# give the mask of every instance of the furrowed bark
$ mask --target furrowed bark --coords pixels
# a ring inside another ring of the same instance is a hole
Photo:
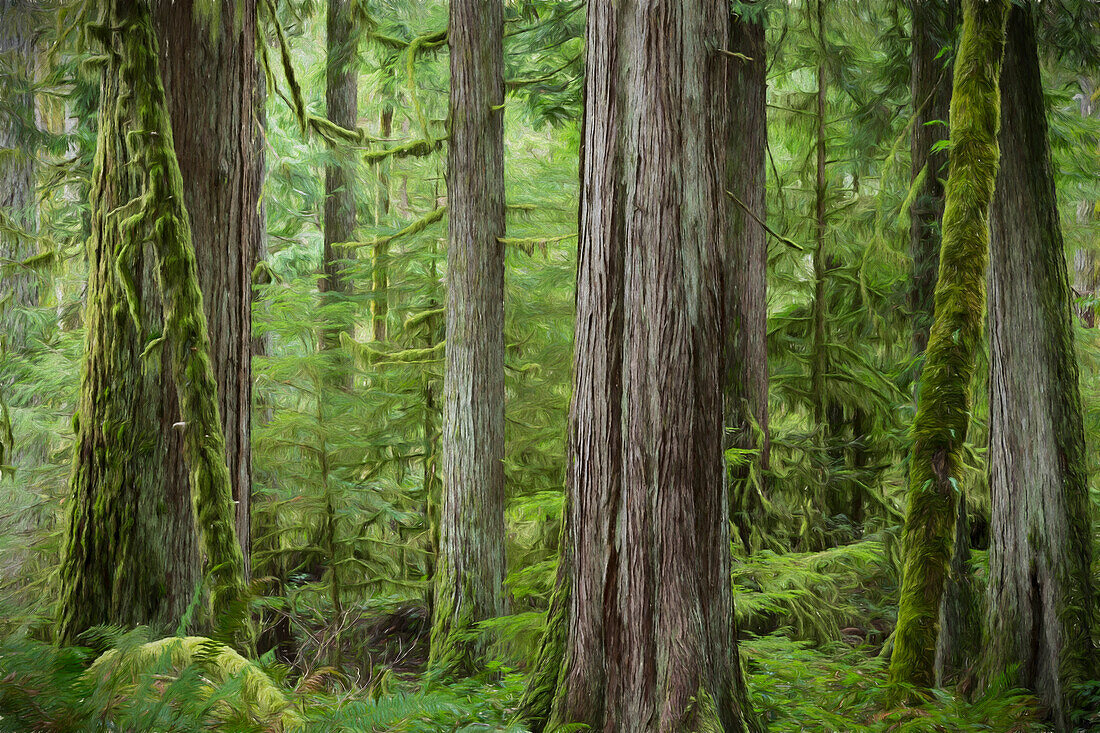
[[[222,4],[217,30],[212,34],[208,20],[195,15],[194,0],[157,1],[154,26],[161,42],[160,59],[177,155],[180,165],[210,340],[212,362],[218,387],[219,412],[226,441],[226,459],[233,484],[237,535],[248,567],[250,541],[251,439],[252,275],[262,230],[258,207],[263,173],[263,151],[255,109],[258,74],[255,56],[256,12],[255,0]],[[171,477],[185,487],[187,482],[180,441],[176,441],[170,461],[181,466]],[[166,398],[174,404],[174,387],[166,383]]]
[[[1058,213],[1034,23],[1031,9],[1012,7],[1001,82],[1002,98],[1001,161],[993,207],[990,276],[990,484],[992,515],[987,606],[988,637],[983,656],[983,671],[987,682],[1018,664],[1013,682],[1037,693],[1057,731],[1070,730],[1071,686],[1095,678],[1096,659],[1092,633],[1095,614],[1091,570],[1092,546],[1082,411],[1074,344],[1071,294]]]
[[[449,37],[451,60],[450,113],[447,183],[449,222],[447,262],[446,357],[443,403],[443,490],[429,666],[442,673],[463,674],[477,670],[483,650],[470,636],[476,635],[475,623],[504,614],[506,603],[502,590],[505,570],[504,527],[504,260],[505,210],[503,124],[503,8],[501,0],[451,0]]]
[[[592,3],[588,10],[574,379],[568,458],[566,515],[561,572],[541,660],[559,659],[555,680],[543,669],[524,710],[537,727],[552,730],[579,722],[597,730],[664,731],[745,730],[747,711],[737,656],[730,581],[730,536],[723,462],[723,391],[728,372],[726,313],[731,201],[726,197],[732,146],[729,108],[712,100],[728,99],[736,58],[726,54],[731,38],[729,5],[711,0],[651,0],[634,4]]]
[[[91,623],[140,623],[142,615],[162,624],[172,622],[170,600],[185,591],[174,574],[187,555],[166,554],[188,549],[174,546],[175,539],[194,532],[174,511],[181,497],[163,495],[162,458],[165,450],[160,379],[152,380],[160,350],[166,350],[181,412],[175,427],[183,433],[184,454],[190,469],[190,492],[215,618],[229,611],[244,593],[244,561],[235,533],[231,486],[217,405],[217,394],[180,173],[158,67],[158,52],[148,3],[113,0],[104,6],[102,21],[89,30],[107,47],[94,184],[86,356],[74,459],[72,517],[62,572],[61,640],[70,641]],[[163,333],[155,314],[158,298],[163,304]]]
[[[998,162],[999,94],[998,86],[1008,0],[963,0],[962,36],[955,66],[951,113],[951,152],[943,221],[943,237],[935,296],[935,314],[921,378],[910,465],[908,510],[903,537],[904,566],[895,643],[888,673],[892,684],[928,688],[934,684],[934,664],[939,625],[939,609],[954,538],[956,505],[962,480],[961,454],[968,428],[971,380],[975,366],[975,354],[982,337],[989,236],[989,212]]]

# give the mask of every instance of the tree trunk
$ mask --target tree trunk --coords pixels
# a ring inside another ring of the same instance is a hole
[[[732,448],[760,451],[755,457],[731,468],[732,509],[735,526],[748,553],[760,542],[752,540],[752,530],[763,522],[765,488],[762,472],[769,467],[767,321],[766,286],[767,245],[762,222],[766,220],[766,102],[766,56],[765,31],[762,17],[738,17],[732,20],[730,50],[748,56],[733,67],[729,98],[732,129],[740,131],[731,140],[728,190],[737,199],[730,211],[731,268],[727,274],[730,371],[727,380],[726,426]]]
[[[165,85],[177,157],[180,164],[211,345],[211,356],[217,382],[219,411],[226,440],[226,458],[233,484],[233,498],[236,508],[236,531],[247,565],[250,543],[251,439],[252,274],[262,229],[258,208],[263,171],[263,149],[255,110],[257,74],[255,54],[256,0],[222,4],[217,34],[212,36],[207,19],[195,15],[194,0],[157,1],[154,26],[161,42],[161,74]],[[173,443],[171,463],[180,467],[169,477],[186,490],[187,475],[182,458],[182,440]],[[166,398],[174,403],[174,386],[165,384]]]
[[[998,161],[999,93],[998,86],[1008,0],[963,0],[962,36],[956,61],[951,108],[951,138],[953,142],[945,200],[940,264],[935,293],[935,314],[922,371],[910,462],[908,511],[903,536],[904,567],[894,648],[890,665],[890,681],[927,689],[933,685],[940,607],[954,536],[957,504],[962,478],[962,452],[968,428],[971,384],[976,353],[982,339],[989,232],[989,213]]]
[[[6,111],[0,111],[0,149],[13,150],[13,154],[0,158],[0,217],[9,217],[11,227],[34,234],[36,215],[33,142],[35,115],[34,95],[30,90],[34,75],[34,51],[33,4],[22,0],[0,0],[0,54],[12,60],[16,73],[2,80]],[[15,267],[6,267],[0,280],[0,356],[6,352],[18,353],[25,347],[27,322],[19,310],[38,305],[37,277],[17,264],[38,252],[34,241],[4,227],[0,230],[0,266],[15,262]]]
[[[910,247],[911,266],[908,299],[912,328],[912,351],[917,360],[911,379],[917,384],[933,318],[934,293],[939,260],[944,199],[944,178],[947,172],[948,154],[946,149],[935,152],[931,149],[948,138],[951,95],[950,53],[942,53],[953,46],[958,20],[958,0],[910,1],[912,24],[910,67],[913,116],[910,141],[911,161]],[[965,497],[959,493],[955,541],[940,610],[940,634],[937,640],[935,674],[936,684],[943,684],[970,667],[974,659],[981,633],[977,594],[969,567],[970,551]]]
[[[231,494],[208,339],[179,168],[175,156],[164,91],[158,73],[157,44],[147,3],[115,0],[104,5],[100,24],[92,26],[94,35],[106,48],[93,183],[85,360],[76,430],[70,525],[61,575],[60,639],[69,643],[92,624],[146,624],[169,631],[179,620],[201,576],[196,562],[195,527],[211,583],[212,612],[226,613],[243,591],[243,558],[235,536]],[[185,457],[191,468],[190,497],[195,523],[183,507],[189,497],[167,492],[168,432],[182,432]],[[162,387],[167,371],[176,385],[179,414],[169,414]]]
[[[731,40],[729,5],[715,0],[648,0],[634,4],[592,3],[588,8],[573,403],[571,408],[566,510],[559,589],[551,613],[545,647],[562,650],[532,683],[522,711],[537,730],[579,723],[601,731],[744,731],[747,710],[738,660],[730,578],[730,534],[723,463],[723,389],[729,366],[725,361],[731,202],[725,193],[733,157],[729,106],[730,86],[740,60],[725,54]]]
[[[503,9],[501,0],[451,0],[449,32],[451,63],[450,104],[451,133],[448,157],[447,189],[450,212],[447,256],[446,367],[444,384],[443,485],[440,531],[440,553],[436,572],[430,664],[436,668],[461,673],[474,670],[480,650],[460,640],[473,624],[504,613],[503,583],[505,570],[504,543],[504,255],[505,215],[503,125]]]
[[[952,46],[957,20],[957,0],[911,0],[912,33],[910,62],[913,117],[910,137],[912,201],[910,208],[910,252],[911,264],[908,303],[911,315],[913,355],[919,357],[925,353],[933,317],[934,293],[939,260],[944,199],[943,179],[947,172],[948,154],[946,150],[932,152],[932,147],[950,137],[948,124],[951,98],[951,74],[947,58],[940,55],[943,48]],[[919,368],[913,375],[914,382],[919,378]]]
[[[1074,254],[1074,269],[1073,288],[1076,297],[1096,298],[1100,292],[1100,257],[1095,250],[1083,246],[1078,248]],[[1082,75],[1078,80],[1081,91],[1076,97],[1079,101],[1081,117],[1090,117],[1100,109],[1100,105],[1096,100],[1097,88],[1094,80]],[[1087,328],[1095,328],[1097,307],[1089,305],[1079,306],[1075,305],[1075,311],[1082,324]],[[1093,217],[1093,211],[1096,205],[1094,201],[1084,200],[1078,202],[1076,214],[1078,223],[1083,224]]]
[[[329,153],[334,159],[325,166],[325,190],[322,273],[319,283],[321,293],[350,293],[351,285],[343,274],[343,262],[352,256],[349,250],[333,245],[353,240],[356,224],[356,211],[354,161],[345,146],[332,146]],[[348,129],[355,129],[357,125],[358,103],[358,74],[356,22],[352,16],[353,0],[328,0],[326,64],[326,110],[329,121]],[[321,349],[332,349],[339,346],[339,333],[349,331],[352,325],[348,322],[327,326],[322,330]]]
[[[386,342],[387,333],[386,323],[388,310],[388,264],[389,254],[387,241],[381,240],[374,245],[372,275],[372,303],[373,341],[380,343]],[[386,158],[379,162],[377,171],[378,197],[376,212],[376,223],[380,223],[388,216],[390,208],[390,159]],[[387,141],[392,133],[393,106],[386,102],[380,117],[380,136]]]
[[[1093,678],[1096,661],[1091,633],[1094,615],[1091,573],[1091,525],[1085,462],[1083,421],[1074,346],[1070,288],[1059,221],[1034,25],[1030,10],[1012,7],[1001,82],[1003,105],[1000,144],[1003,153],[993,206],[990,278],[990,485],[992,513],[988,595],[988,639],[984,659],[987,680],[1018,664],[1015,683],[1037,693],[1057,730],[1069,730],[1070,686]]]

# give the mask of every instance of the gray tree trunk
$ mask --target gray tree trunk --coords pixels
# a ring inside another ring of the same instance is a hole
[[[726,194],[732,160],[730,114],[730,85],[741,61],[730,55],[731,21],[728,3],[717,0],[648,0],[636,3],[591,3],[588,14],[573,402],[571,409],[562,577],[551,614],[547,646],[559,645],[559,654],[547,654],[521,709],[537,729],[578,722],[605,731],[744,731],[747,710],[738,660],[730,581],[730,532],[723,460],[723,394],[727,373],[727,309],[732,203]]]
[[[448,158],[447,189],[450,210],[447,258],[446,353],[443,405],[443,492],[430,661],[434,667],[462,673],[475,668],[480,650],[459,640],[475,623],[504,613],[503,583],[505,570],[504,529],[504,253],[505,215],[503,121],[503,9],[501,0],[452,0],[450,7],[450,140]]]
[[[13,62],[15,73],[3,80],[3,105],[0,109],[0,148],[14,151],[0,159],[0,214],[8,218],[12,228],[0,227],[0,266],[21,262],[37,252],[35,241],[14,230],[33,234],[36,222],[33,140],[35,117],[34,95],[30,90],[34,75],[35,60],[32,3],[21,0],[0,0],[0,53]],[[26,320],[18,310],[38,305],[38,284],[35,274],[16,266],[6,268],[0,280],[0,354],[19,351],[26,345]]]
[[[1055,728],[1068,731],[1069,686],[1093,678],[1096,663],[1093,640],[1094,598],[1090,569],[1092,546],[1081,405],[1071,317],[1071,299],[1058,213],[1032,11],[1012,6],[1001,83],[1003,97],[1000,142],[1002,158],[993,207],[990,278],[990,438],[989,457],[992,516],[989,558],[988,621],[984,665],[987,680],[1018,664],[1016,683],[1034,691],[1046,707]]]

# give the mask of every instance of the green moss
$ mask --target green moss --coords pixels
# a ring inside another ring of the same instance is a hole
[[[151,315],[157,290],[163,307],[163,339],[171,348],[171,371],[179,399],[185,457],[190,468],[191,495],[214,614],[221,615],[233,608],[244,591],[244,560],[235,532],[234,511],[205,316],[179,169],[158,68],[158,53],[148,3],[116,0],[103,5],[103,22],[90,33],[106,44],[109,53],[94,176],[93,237],[90,246],[89,324],[80,412],[95,418],[81,425],[74,457],[72,525],[63,569],[62,638],[66,639],[95,623],[147,623],[146,613],[111,608],[126,604],[160,604],[147,587],[118,577],[143,571],[156,563],[158,532],[139,516],[163,489],[163,474],[151,435],[164,429],[159,416],[139,404],[149,396],[140,390],[160,389],[156,379],[148,379],[143,362],[147,336],[162,331]],[[156,284],[143,281],[142,258],[151,252],[156,266]],[[133,594],[119,594],[101,574],[135,586]],[[143,423],[134,425],[133,412],[142,412]],[[95,556],[105,548],[113,554],[108,559]],[[113,395],[110,385],[130,385]]]
[[[968,430],[971,380],[982,333],[989,248],[989,213],[998,166],[999,80],[1008,5],[1007,0],[967,0],[963,5],[962,37],[955,67],[951,117],[951,160],[946,192],[939,274],[935,294],[935,315],[921,377],[910,464],[908,512],[904,532],[904,567],[895,644],[890,665],[891,683],[926,688],[933,685],[939,609],[952,547],[962,467],[962,451]]]

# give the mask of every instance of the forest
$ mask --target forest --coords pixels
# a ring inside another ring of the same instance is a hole
[[[1100,2],[1071,0],[0,0],[0,732],[133,732],[652,733],[1100,731]]]

